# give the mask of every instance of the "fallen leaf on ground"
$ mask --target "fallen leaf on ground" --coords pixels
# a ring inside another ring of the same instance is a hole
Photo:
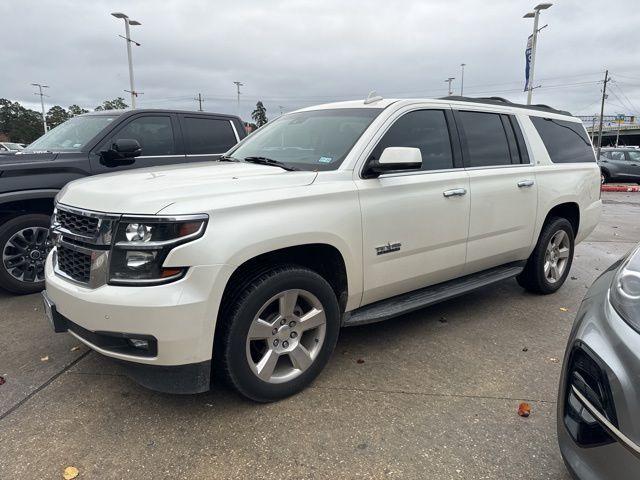
[[[523,352],[527,352],[528,350],[527,346],[526,348],[525,346],[522,350]]]
[[[66,480],[70,480],[74,479],[79,475],[79,471],[76,467],[70,466],[66,467],[63,473],[63,478]]]
[[[70,351],[72,352],[76,351],[80,349],[80,346],[75,346],[71,348]]]
[[[1,376],[0,377],[0,385],[3,385],[5,382],[5,378]]]
[[[365,363],[364,359],[359,358],[356,362],[359,364],[361,364]]]
[[[557,363],[560,361],[557,358],[551,357],[550,356],[549,361],[552,363]]]
[[[41,357],[40,360],[43,362],[45,362],[49,360],[49,357],[47,356],[43,356],[45,357]]]
[[[560,311],[567,312],[568,310],[568,309],[564,307],[560,307]]]
[[[528,403],[524,402],[523,402],[519,404],[518,411],[518,415],[525,418],[529,416],[531,412],[531,407]]]

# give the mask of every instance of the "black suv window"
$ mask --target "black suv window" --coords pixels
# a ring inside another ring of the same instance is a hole
[[[173,130],[170,116],[147,116],[145,117],[139,117],[131,121],[127,124],[114,136],[113,140],[124,139],[134,139],[138,141],[142,148],[142,156],[172,155],[176,154]]]
[[[462,127],[465,164],[466,167],[474,167],[507,165],[511,164],[510,144],[507,138],[501,115],[492,113],[465,111],[459,111],[457,117],[460,121]],[[509,132],[513,135],[513,131]]]
[[[388,147],[409,147],[420,148],[422,155],[422,170],[453,169],[453,159],[450,138],[444,111],[440,110],[419,110],[405,114],[392,125],[382,138],[372,153],[372,158],[379,159],[384,149]]]
[[[225,152],[237,143],[233,129],[229,120],[199,117],[184,117],[184,134],[185,134],[187,154],[219,154]]]
[[[531,120],[543,141],[552,162],[557,163],[594,162],[595,158],[591,144],[584,128],[581,123],[572,122],[540,117],[530,117]]]

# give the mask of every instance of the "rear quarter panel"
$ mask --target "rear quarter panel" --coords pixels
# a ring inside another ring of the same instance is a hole
[[[577,244],[586,238],[595,228],[600,218],[601,213],[600,184],[600,169],[595,160],[595,153],[592,162],[572,163],[556,163],[552,162],[540,136],[527,115],[520,115],[520,123],[523,128],[528,149],[534,163],[536,180],[538,187],[538,209],[534,239],[534,246],[547,216],[553,207],[565,203],[575,203],[579,206],[580,215],[579,228],[575,239]],[[567,117],[557,116],[561,120],[567,120]],[[547,115],[553,118],[557,115]]]

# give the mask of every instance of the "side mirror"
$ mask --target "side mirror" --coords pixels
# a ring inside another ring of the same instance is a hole
[[[422,164],[422,155],[420,149],[412,147],[386,147],[382,153],[379,159],[370,163],[366,171],[368,177],[375,177],[382,174],[407,170],[416,170],[421,168]]]
[[[129,165],[135,162],[134,158],[141,155],[142,152],[142,148],[136,139],[119,139],[114,141],[109,149],[101,152],[101,155],[104,163],[108,166]]]

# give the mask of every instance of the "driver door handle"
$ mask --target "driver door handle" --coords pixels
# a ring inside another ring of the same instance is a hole
[[[443,196],[447,198],[449,197],[458,196],[464,196],[467,192],[468,191],[464,188],[457,188],[455,189],[447,190],[443,192]]]
[[[534,181],[532,180],[522,180],[517,183],[517,186],[520,188],[526,187],[530,187],[534,185]]]

